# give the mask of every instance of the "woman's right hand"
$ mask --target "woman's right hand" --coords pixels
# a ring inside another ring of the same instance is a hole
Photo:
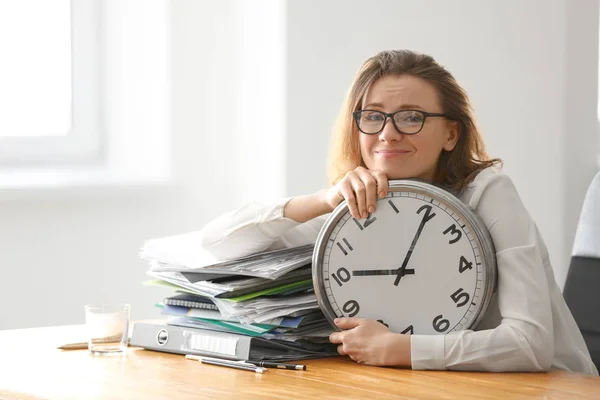
[[[325,195],[325,200],[332,210],[344,200],[346,200],[349,210],[352,216],[357,219],[367,218],[369,214],[375,212],[377,199],[377,195],[381,198],[386,197],[388,190],[388,179],[383,171],[375,170],[369,170],[360,166],[346,173],[344,177],[335,185],[328,189]]]

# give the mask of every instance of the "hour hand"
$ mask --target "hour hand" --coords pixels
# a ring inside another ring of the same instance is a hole
[[[352,276],[367,276],[388,275],[396,275],[400,274],[401,276],[414,274],[414,269],[403,269],[400,268],[396,269],[383,269],[361,270],[356,270],[352,271]]]

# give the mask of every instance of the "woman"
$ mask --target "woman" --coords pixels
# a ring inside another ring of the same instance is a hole
[[[382,52],[366,60],[353,83],[341,112],[332,149],[330,171],[331,187],[316,193],[285,199],[274,204],[250,204],[213,220],[202,230],[203,246],[216,257],[231,258],[266,250],[313,243],[328,214],[345,199],[353,217],[362,218],[375,211],[377,196],[384,197],[388,190],[388,179],[420,178],[444,187],[474,209],[490,231],[497,253],[498,289],[476,331],[469,330],[443,335],[405,335],[391,332],[387,327],[374,320],[355,318],[338,318],[335,323],[343,330],[331,334],[330,342],[338,344],[338,353],[348,355],[357,362],[373,365],[411,367],[415,369],[439,369],[505,371],[543,371],[552,367],[598,375],[584,341],[555,281],[547,250],[533,221],[524,207],[510,178],[500,172],[500,160],[488,158],[475,123],[467,96],[449,72],[428,56],[405,50]]]

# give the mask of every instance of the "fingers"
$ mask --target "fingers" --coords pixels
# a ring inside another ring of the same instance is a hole
[[[340,343],[344,342],[343,341],[344,332],[334,332],[330,334],[329,338],[330,342],[334,344]]]
[[[387,176],[381,171],[371,171],[362,167],[357,167],[355,170],[348,172],[342,180],[337,184],[337,195],[341,196],[345,199],[351,215],[357,219],[363,219],[368,217],[369,213],[373,213],[376,211],[377,197],[386,197],[388,190],[388,183]]]
[[[364,363],[365,362],[358,360],[356,356],[349,353],[343,344],[340,344],[337,348],[337,350],[338,354],[342,356],[347,355],[358,364]]]
[[[348,317],[344,318],[336,318],[334,322],[335,322],[336,326],[343,329],[351,329],[356,327],[362,324],[365,320],[364,318]],[[338,333],[343,333],[341,332],[335,332]]]
[[[376,187],[378,192],[377,195],[381,198],[385,198],[387,195],[389,188],[388,181],[387,177],[384,172],[380,171],[374,171],[373,170],[372,175],[376,181],[377,187]]]
[[[347,205],[350,212],[353,217],[359,219],[361,218],[359,209],[357,204],[355,192],[349,180],[342,185],[341,184],[340,191],[345,200]]]
[[[352,180],[352,188],[355,194],[356,201],[359,215],[358,219],[367,218],[368,214],[367,207],[366,194],[366,190],[364,182],[360,179],[361,180]]]
[[[365,169],[361,169],[356,171],[361,181],[360,192],[356,191],[360,210],[362,218],[367,218],[369,213],[374,213],[376,208],[377,196],[377,181],[371,172]],[[364,206],[361,208],[360,200],[364,201],[363,202]]]
[[[335,344],[339,344],[337,347],[337,353],[343,356],[348,354],[352,359],[356,361],[356,357],[362,352],[358,351],[357,353],[356,349],[352,350],[353,345],[348,343],[346,336],[347,332],[333,332],[329,338],[331,343]],[[355,319],[353,318],[347,318],[350,319]]]

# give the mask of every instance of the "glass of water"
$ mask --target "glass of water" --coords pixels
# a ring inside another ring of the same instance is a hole
[[[86,322],[86,328],[88,336],[88,349],[89,353],[96,356],[115,355],[123,354],[126,350],[128,342],[128,335],[130,315],[130,305],[126,304],[111,305],[107,304],[89,304],[85,306]]]

